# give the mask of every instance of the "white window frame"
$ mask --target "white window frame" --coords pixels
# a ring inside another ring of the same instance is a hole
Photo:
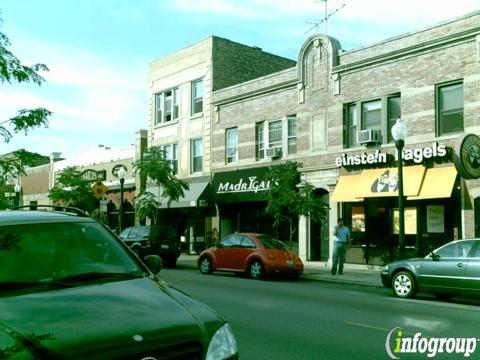
[[[238,161],[238,127],[234,127],[232,128],[226,129],[225,134],[225,156],[226,162],[227,164],[234,163]],[[230,140],[229,133],[234,131],[233,144],[229,144],[229,138]],[[231,156],[230,154],[230,149],[234,150]]]
[[[169,161],[172,169],[175,174],[178,174],[178,144],[176,143],[173,143],[169,144],[161,145],[160,148],[164,152],[165,156],[165,160]],[[169,154],[172,156],[167,157],[167,154]],[[173,154],[173,159],[172,157]]]
[[[281,130],[282,132],[281,141],[275,142],[279,145],[273,146],[281,148],[282,152],[282,158],[289,155],[294,155],[298,153],[298,146],[296,152],[292,154],[288,154],[288,147],[289,139],[298,138],[298,118],[296,114],[290,114],[292,115],[285,116],[279,119],[266,120],[255,123],[255,139],[256,161],[260,160],[265,159],[266,155],[266,149],[271,148],[270,135],[270,124],[276,122],[281,121]],[[288,132],[288,120],[294,118],[295,118],[296,124],[296,131],[295,135],[290,135]],[[258,139],[258,135],[261,129],[263,135],[262,139]]]
[[[201,114],[203,113],[204,103],[203,105],[204,99],[204,94],[205,92],[203,78],[191,82],[191,114],[192,116],[196,115]],[[199,83],[201,83],[202,91],[201,97],[196,94],[196,89],[195,85]],[[201,109],[200,111],[196,111],[196,107],[195,105],[200,102],[201,102]]]
[[[167,123],[171,123],[177,120],[179,115],[179,102],[180,96],[178,87],[174,87],[160,92],[155,93],[154,98],[154,125],[157,125]],[[170,92],[172,97],[169,111],[170,117],[169,121],[167,118],[165,109],[166,99],[165,95]],[[160,117],[159,114],[159,109],[160,111]]]
[[[190,147],[191,161],[190,160],[191,173],[201,173],[203,170],[203,143],[202,138],[197,138],[195,139],[191,139],[190,143]],[[195,152],[195,142],[198,142],[196,141],[200,141],[200,155],[196,155]],[[200,169],[195,169],[195,158],[201,158],[200,165]]]

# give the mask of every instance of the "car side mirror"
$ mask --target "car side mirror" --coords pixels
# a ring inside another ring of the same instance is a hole
[[[152,273],[156,274],[161,271],[163,264],[163,262],[159,255],[146,255],[144,259],[145,263]]]
[[[437,254],[432,251],[430,254],[430,258],[431,257],[433,261],[438,261],[440,259],[440,255]]]

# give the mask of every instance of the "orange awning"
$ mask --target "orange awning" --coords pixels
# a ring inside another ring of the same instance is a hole
[[[363,199],[358,197],[359,184],[361,177],[361,173],[356,175],[343,175],[339,177],[337,184],[335,188],[331,197],[331,201],[338,202],[353,202],[362,201]]]
[[[416,196],[408,196],[407,200],[418,200],[438,198],[447,198],[451,196],[452,190],[457,176],[457,172],[454,166],[446,166],[444,167],[428,168],[423,180],[419,194]]]

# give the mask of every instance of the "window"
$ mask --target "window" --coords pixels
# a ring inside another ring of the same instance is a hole
[[[381,99],[370,101],[352,103],[345,105],[344,116],[345,116],[344,125],[344,145],[346,148],[357,147],[360,145],[357,141],[357,132],[363,130],[372,130],[380,132],[381,136],[382,142],[392,142],[391,128],[395,123],[397,119],[401,117],[401,99],[400,95],[391,95]]]
[[[466,258],[474,244],[474,241],[459,241],[461,242],[451,243],[446,245],[435,252],[435,254],[440,256],[440,258]]]
[[[294,115],[287,117],[287,130],[288,134],[287,143],[287,148],[288,154],[296,154],[297,152],[297,120],[295,115]]]
[[[256,248],[256,246],[253,240],[252,240],[246,236],[241,236],[241,247],[246,248]]]
[[[222,246],[226,248],[240,247],[242,237],[237,235],[234,235],[230,236],[221,241]]]
[[[283,121],[279,120],[277,121],[273,121],[268,123],[268,140],[269,148],[277,147],[281,147],[282,145],[282,122]]]
[[[176,144],[167,144],[169,145],[164,145],[160,147],[164,152],[165,160],[169,161],[171,165],[172,169],[175,174],[178,174],[178,145]]]
[[[172,121],[178,119],[179,109],[179,93],[178,88],[174,88],[160,93],[155,94],[155,117],[154,121],[155,125],[162,123],[167,123]]]
[[[201,172],[202,170],[203,152],[202,143],[202,139],[196,139],[191,141],[191,171],[192,173]]]
[[[264,142],[265,136],[265,132],[264,130],[265,126],[265,122],[261,122],[256,124],[256,156],[257,160],[265,158],[265,140]]]
[[[202,113],[203,109],[203,95],[204,91],[203,86],[203,81],[202,79],[192,82],[192,97],[191,101],[192,105],[192,115],[200,113]]]
[[[236,128],[227,129],[226,132],[226,162],[227,164],[232,163],[238,161],[238,128],[234,127]]]
[[[387,140],[389,143],[394,141],[393,137],[391,133],[392,126],[395,124],[397,119],[401,118],[401,100],[400,96],[396,96],[392,97],[389,97],[387,100],[388,113],[387,126]]]
[[[463,110],[464,106],[463,83],[457,83],[453,84],[450,84],[437,87],[437,123],[438,135],[459,132],[463,131]]]

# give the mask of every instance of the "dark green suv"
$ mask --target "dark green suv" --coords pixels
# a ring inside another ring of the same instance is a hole
[[[88,217],[68,212],[22,211],[0,211],[0,358],[29,359],[237,359],[238,355],[235,340],[228,323],[209,307],[170,286],[155,276],[149,269],[156,273],[160,270],[161,260],[157,255],[146,256],[144,265],[132,251],[102,224]]]
[[[176,232],[173,228],[166,226],[152,225],[150,226],[142,226],[128,227],[121,232],[119,236],[125,243],[141,257],[150,254],[157,254],[162,258],[163,262],[166,267],[175,267],[177,260],[180,255],[180,239]]]

